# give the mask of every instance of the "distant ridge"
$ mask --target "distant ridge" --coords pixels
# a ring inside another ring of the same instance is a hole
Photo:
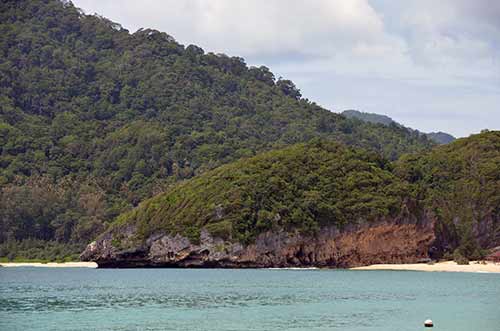
[[[436,142],[439,144],[447,144],[452,142],[456,140],[457,139],[453,136],[447,133],[439,131],[440,132],[436,132],[426,133],[427,137]]]
[[[361,112],[357,110],[346,110],[341,114],[346,117],[352,119],[358,119],[362,121],[377,124],[382,124],[387,126],[394,125],[401,127],[405,127],[404,126],[385,115],[378,114],[374,113]],[[449,134],[441,131],[437,132],[426,133],[414,130],[425,135],[430,139],[435,142],[439,144],[447,144],[452,142],[457,139]]]
[[[361,120],[367,122],[378,124],[390,125],[393,124],[399,124],[389,117],[388,116],[374,113],[369,113],[363,112],[356,110],[346,110],[341,114],[349,118],[353,118]]]

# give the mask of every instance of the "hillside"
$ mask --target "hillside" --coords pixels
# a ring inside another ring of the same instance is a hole
[[[262,154],[226,165],[178,184],[166,192],[144,202],[137,208],[123,215],[82,254],[83,259],[96,261],[102,266],[228,266],[232,267],[317,266],[350,266],[373,263],[414,262],[430,257],[437,258],[452,254],[476,259],[484,257],[487,249],[500,244],[500,132],[485,132],[435,149],[427,153],[407,155],[392,164],[372,153],[326,141],[316,141]]]
[[[211,234],[242,242],[251,242],[260,233],[276,227],[313,234],[321,227],[328,225],[343,226],[347,224],[378,219],[397,214],[408,191],[390,172],[388,162],[373,154],[335,144],[318,141],[307,144],[296,145],[280,150],[264,153],[249,159],[243,159],[179,184],[165,193],[146,201],[137,209],[118,218],[117,224],[134,224],[138,226],[138,233],[145,238],[160,230],[174,234],[179,233],[195,241],[199,239],[201,229],[206,227]]]
[[[381,124],[387,126],[394,126],[403,128],[404,126],[385,115],[378,114],[372,113],[361,112],[356,110],[344,110],[341,114],[346,117],[352,119],[357,119],[364,122],[372,123],[377,124]],[[453,142],[456,138],[448,133],[440,132],[423,133],[417,130],[409,129],[419,134],[427,136],[427,138],[434,142],[438,144],[447,144]]]
[[[330,142],[316,141],[262,154],[226,165],[179,184],[168,191],[144,202],[137,208],[119,217],[112,227],[83,253],[82,259],[97,261],[100,266],[256,266],[260,267],[306,265],[343,266],[365,262],[384,261],[382,251],[398,249],[393,255],[393,261],[416,261],[415,251],[420,251],[425,258],[425,246],[433,237],[424,218],[418,220],[410,211],[413,206],[407,204],[410,196],[409,186],[390,172],[390,164],[374,154]],[[332,250],[332,239],[348,241],[350,234],[358,238],[348,246]],[[394,237],[377,248],[379,236]],[[359,256],[342,256],[344,248]],[[412,237],[408,242],[397,236],[402,233]],[[355,231],[367,228],[370,234]],[[339,238],[345,230],[349,235]],[[392,230],[396,235],[388,235]]]
[[[395,174],[412,184],[412,189],[420,204],[437,218],[436,234],[438,238],[435,253],[452,252],[456,247],[462,255],[476,258],[482,255],[482,249],[500,246],[500,131],[485,131],[483,133],[460,139],[450,144],[434,148],[431,152],[403,156],[395,164]]]
[[[405,128],[379,126],[351,120],[322,108],[302,97],[298,88],[289,80],[276,78],[267,67],[248,67],[242,58],[209,53],[194,45],[183,46],[166,33],[147,29],[131,34],[118,24],[98,16],[85,15],[68,1],[42,0],[2,1],[0,5],[0,192],[0,255],[45,258],[61,257],[76,251],[103,230],[112,219],[179,181],[203,173],[220,165],[267,150],[305,141],[318,137],[372,150],[390,159],[395,159],[401,154],[429,149],[432,142]],[[51,253],[39,254],[41,247],[51,247]]]

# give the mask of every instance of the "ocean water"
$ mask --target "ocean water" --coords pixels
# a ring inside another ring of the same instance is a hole
[[[345,330],[392,330],[405,331],[424,330],[423,321],[430,317],[435,323],[434,330],[467,331],[500,331],[500,274],[448,273],[435,273],[400,271],[286,270],[161,269],[130,269],[112,270],[100,269],[0,268],[0,331],[21,330],[210,330]]]

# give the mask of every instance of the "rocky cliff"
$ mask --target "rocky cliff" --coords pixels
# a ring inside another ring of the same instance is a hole
[[[171,235],[160,233],[151,236],[141,243],[135,243],[135,228],[130,226],[124,227],[117,233],[108,233],[89,245],[80,257],[85,261],[96,261],[100,267],[215,267],[242,268],[293,267],[351,267],[379,263],[414,263],[427,259],[429,251],[434,239],[433,223],[428,220],[418,223],[396,219],[363,226],[354,226],[341,230],[334,227],[322,228],[315,237],[282,231],[274,232],[270,231],[260,234],[252,244],[246,245],[212,237],[207,231],[202,230],[199,243],[193,243],[188,239],[180,235]],[[121,238],[119,248],[116,239],[117,235]]]

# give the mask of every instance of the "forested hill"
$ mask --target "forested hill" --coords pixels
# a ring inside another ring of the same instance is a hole
[[[0,9],[0,242],[30,238],[68,243],[85,243],[103,229],[109,220],[178,180],[191,177],[214,167],[260,151],[321,137],[377,151],[389,159],[394,159],[403,153],[424,150],[433,145],[427,138],[403,128],[369,124],[351,120],[322,108],[302,97],[300,91],[291,81],[275,77],[267,67],[248,67],[242,58],[204,52],[201,48],[191,45],[185,48],[165,33],[147,29],[131,34],[119,25],[102,17],[86,15],[66,1],[35,0],[31,1],[1,1]]]

